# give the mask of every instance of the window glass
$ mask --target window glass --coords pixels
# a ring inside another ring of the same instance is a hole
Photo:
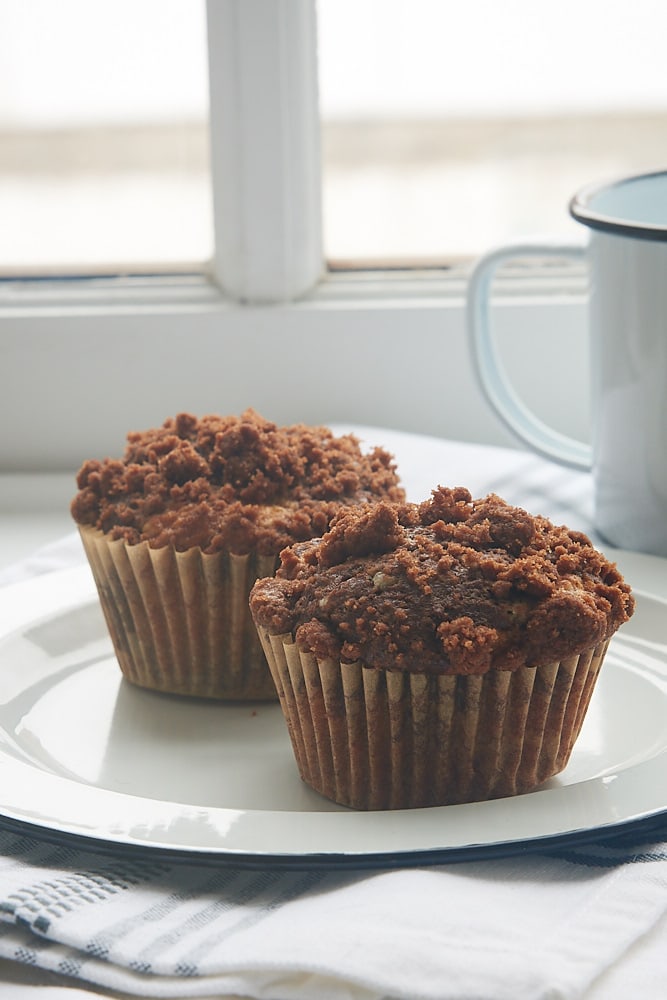
[[[443,262],[470,257],[496,244],[531,236],[579,237],[579,227],[569,219],[566,204],[583,184],[667,166],[667,75],[664,71],[664,39],[667,26],[667,7],[662,0],[636,0],[631,4],[612,4],[607,0],[561,0],[555,5],[528,0],[383,0],[319,0],[320,97],[323,121],[324,206],[325,247],[328,259],[345,263],[426,261]]]
[[[119,0],[91,3],[84,0],[3,0],[0,22],[0,273],[151,269],[174,268],[209,259],[212,248],[211,200],[207,135],[208,95],[204,0]]]

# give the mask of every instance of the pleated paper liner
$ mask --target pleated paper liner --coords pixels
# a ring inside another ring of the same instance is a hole
[[[446,805],[514,795],[533,790],[565,767],[581,728],[608,643],[555,663],[509,671],[493,670],[482,676],[452,676],[376,670],[359,663],[343,663],[333,659],[317,660],[312,654],[298,649],[291,635],[271,635],[260,627],[259,634],[275,681],[298,768],[304,782],[331,800],[356,809],[393,809]]]
[[[248,594],[256,578],[274,574],[277,558],[252,554],[240,556],[228,553],[204,554],[198,547],[180,553],[171,547],[153,549],[145,542],[130,546],[122,540],[110,540],[99,530],[83,526],[79,528],[98,591],[100,601],[120,668],[128,681],[142,687],[175,694],[231,700],[277,700],[276,690],[248,608]]]

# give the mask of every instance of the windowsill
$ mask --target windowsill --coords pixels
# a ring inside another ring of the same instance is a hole
[[[0,319],[15,310],[37,313],[52,310],[94,310],[100,308],[118,310],[141,308],[183,310],[199,307],[235,307],[239,305],[224,294],[204,271],[147,275],[74,275],[34,277],[26,281],[17,276],[0,279]],[[445,267],[430,266],[400,267],[377,266],[369,269],[333,267],[310,292],[294,302],[281,305],[281,309],[300,308],[332,304],[339,306],[403,301],[412,308],[421,301],[430,305],[435,301],[464,303],[468,280],[473,264],[467,262]],[[565,260],[533,260],[514,261],[500,269],[494,287],[494,296],[504,299],[582,298],[587,292],[587,278],[584,266]]]
[[[75,529],[69,510],[69,503],[76,489],[73,476],[65,474],[0,474],[0,570],[19,562],[44,546],[57,541]]]

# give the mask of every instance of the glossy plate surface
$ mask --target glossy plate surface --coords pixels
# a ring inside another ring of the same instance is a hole
[[[328,864],[353,866],[425,863],[473,853],[507,853],[551,839],[617,828],[667,811],[667,603],[654,592],[639,592],[636,615],[613,640],[583,730],[566,771],[536,792],[515,798],[466,805],[379,813],[358,813],[328,802],[300,782],[279,707],[257,703],[238,707],[175,698],[134,688],[121,679],[87,566],[36,578],[0,591],[0,820],[6,825],[31,823],[57,839],[77,837],[101,849],[120,847],[165,852],[176,858],[257,865],[269,862],[294,867]],[[665,561],[629,553],[617,561],[637,591],[665,578]]]

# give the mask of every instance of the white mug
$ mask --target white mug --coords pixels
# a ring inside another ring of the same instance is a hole
[[[617,547],[667,556],[667,171],[626,178],[605,185],[585,188],[569,203],[572,216],[591,230],[587,246],[544,244],[525,244],[502,248],[483,257],[473,271],[468,291],[467,318],[474,365],[483,391],[497,413],[518,438],[544,456],[570,467],[593,470],[596,528],[606,541]],[[590,340],[592,445],[568,438],[542,423],[516,396],[503,370],[495,346],[489,321],[490,284],[497,266],[505,260],[529,255],[586,258],[590,269],[589,333]]]

